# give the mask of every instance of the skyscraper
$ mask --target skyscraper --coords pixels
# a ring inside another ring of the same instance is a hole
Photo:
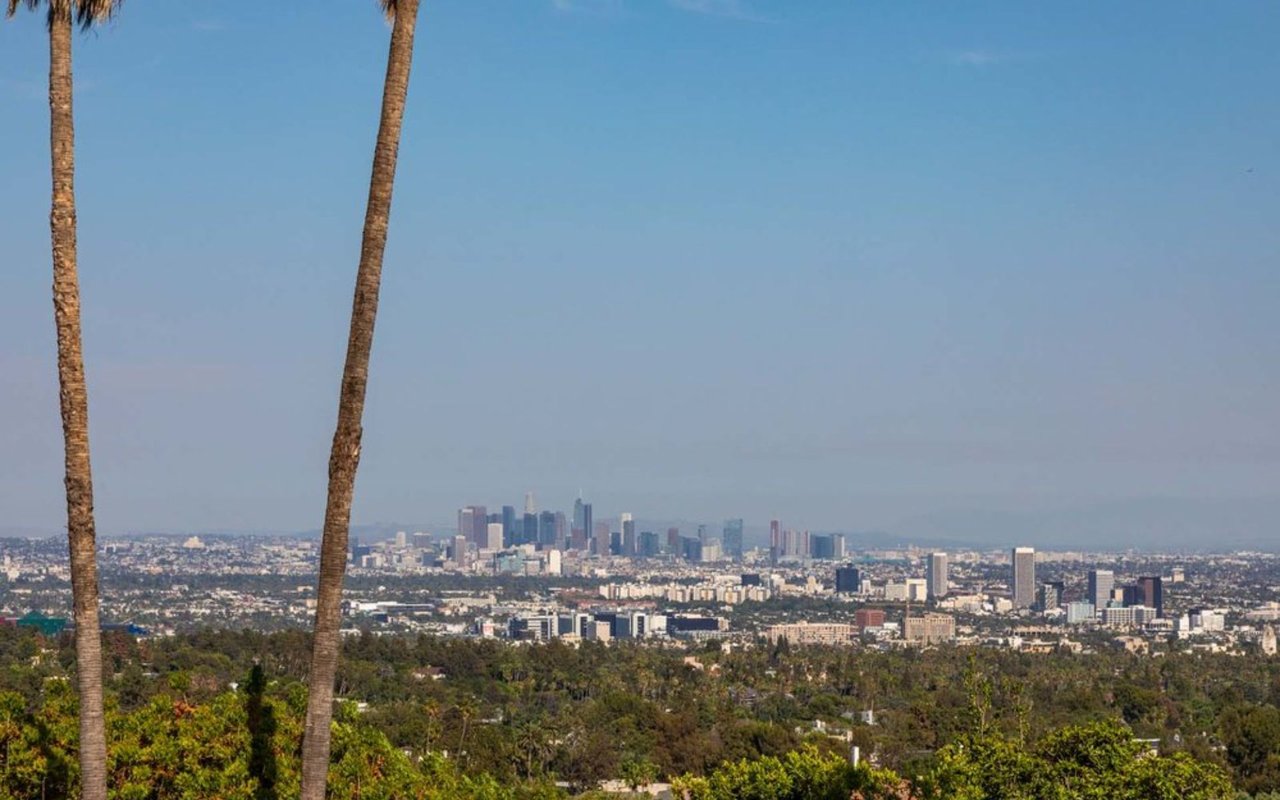
[[[770,521],[770,556],[771,562],[776,564],[779,557],[783,555],[782,546],[783,546],[780,521],[776,519]]]
[[[635,557],[638,553],[638,543],[634,519],[630,513],[623,513],[621,517],[622,555],[629,557]]]
[[[835,591],[838,593],[856,593],[860,592],[861,586],[861,576],[858,568],[851,565],[837,568],[835,574]]]
[[[556,518],[556,513],[549,511],[543,511],[538,516],[538,533],[536,541],[540,546],[540,549],[549,548],[556,546],[557,535]]]
[[[815,534],[809,538],[809,554],[813,559],[838,560],[844,558],[844,534]]]
[[[929,555],[927,563],[927,595],[929,600],[937,600],[945,596],[948,592],[949,583],[948,568],[948,555],[943,552],[934,552]]]
[[[501,522],[487,523],[487,540],[484,547],[490,550],[500,550],[503,546],[503,526]]]
[[[1114,573],[1109,570],[1090,570],[1088,574],[1088,584],[1086,601],[1092,603],[1097,613],[1107,606],[1111,599],[1111,595],[1115,585]]]
[[[1030,547],[1015,547],[1012,552],[1012,600],[1015,608],[1028,608],[1034,605],[1036,592],[1035,573],[1035,549]]]
[[[639,555],[645,557],[653,557],[659,554],[659,538],[657,534],[651,531],[642,531],[639,535]]]
[[[585,504],[581,497],[575,500],[570,535],[571,542],[585,541],[587,533],[589,529],[585,523]],[[571,543],[572,548],[577,546]]]
[[[744,523],[741,518],[726,520],[724,524],[722,543],[724,555],[735,560],[741,560],[743,553],[743,537]]]
[[[525,493],[524,514],[528,515],[537,513],[534,494],[531,490]]]
[[[504,547],[515,543],[517,527],[517,519],[514,507],[509,505],[503,505],[502,510],[503,540]]]
[[[487,539],[487,526],[488,522],[487,509],[483,506],[466,506],[458,511],[458,535],[464,537],[478,547],[483,547]]]
[[[1155,609],[1157,618],[1164,618],[1162,578],[1157,576],[1150,577],[1139,577],[1137,585],[1141,588],[1142,604]]]

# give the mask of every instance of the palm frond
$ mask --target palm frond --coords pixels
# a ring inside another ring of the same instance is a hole
[[[65,19],[73,17],[75,21],[81,28],[86,30],[97,23],[107,21],[115,14],[122,0],[7,0],[6,16],[13,17],[18,8],[23,6],[34,11],[43,3],[48,6],[48,23],[52,24],[60,18]]]
[[[397,0],[379,0],[379,4],[387,19],[394,19],[397,5]],[[10,0],[11,4],[17,0]]]
[[[39,4],[39,0],[7,0],[7,8],[6,17],[13,17],[20,6],[24,5],[31,10],[35,10]]]
[[[87,30],[95,24],[109,20],[116,12],[122,0],[75,0],[76,12],[76,21],[83,29]]]

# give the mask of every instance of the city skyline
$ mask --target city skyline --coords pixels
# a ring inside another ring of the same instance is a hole
[[[1211,6],[1186,0],[1042,5],[760,0],[389,0],[360,4],[135,4],[114,0],[9,0],[0,31],[0,100],[9,146],[0,155],[0,611],[0,793],[13,800],[387,797],[444,800],[796,800],[942,798],[1280,800],[1280,410],[1280,147],[1280,16],[1267,0]]]

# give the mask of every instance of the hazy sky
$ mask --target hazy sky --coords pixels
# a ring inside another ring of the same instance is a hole
[[[1251,503],[1245,533],[1280,536],[1280,323],[1280,17],[1273,2],[922,3],[881,0],[427,0],[423,5],[384,277],[355,519],[447,522],[462,503],[517,504],[530,488],[545,506],[567,508],[580,487],[602,515],[625,510],[649,517],[782,519],[794,527],[958,531],[978,520],[1014,514],[1030,539],[1065,512],[1116,505],[1160,511]],[[114,24],[76,40],[80,255],[97,505],[101,529],[318,528],[389,28],[369,0],[294,3],[130,2]],[[54,529],[64,523],[48,247],[47,42],[38,18],[25,13],[0,28],[0,526]],[[1157,529],[1112,515],[1100,527],[1149,542]]]

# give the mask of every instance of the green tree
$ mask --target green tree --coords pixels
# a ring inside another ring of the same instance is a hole
[[[953,800],[1175,800],[1227,800],[1233,796],[1229,779],[1218,766],[1195,760],[1185,753],[1163,756],[1152,753],[1128,729],[1113,721],[1061,728],[1032,748],[998,734],[970,735],[942,749],[933,772],[920,782],[925,798]]]

